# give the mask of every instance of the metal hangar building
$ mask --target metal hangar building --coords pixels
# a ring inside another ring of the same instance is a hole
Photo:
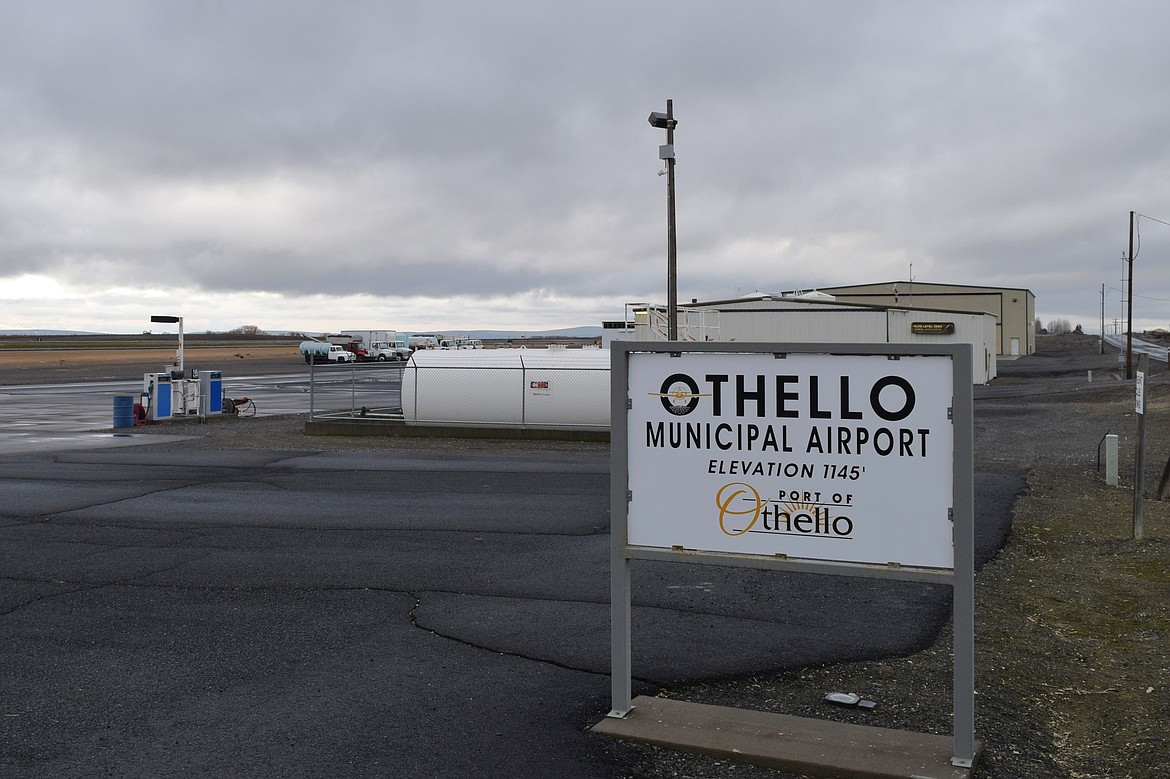
[[[944,284],[902,280],[874,283],[818,288],[841,302],[911,309],[935,309],[970,312],[989,313],[996,317],[996,355],[1014,357],[1034,354],[1036,349],[1035,332],[1035,295],[1027,289]]]
[[[924,306],[925,299],[908,300],[899,292],[899,305],[882,304],[878,302],[842,301],[825,289],[810,292],[756,293],[741,298],[680,304],[678,311],[679,340],[685,341],[825,343],[969,343],[972,347],[972,368],[974,383],[985,384],[996,377],[1000,338],[1000,318],[973,305],[971,310]],[[643,303],[628,303],[622,332],[606,332],[607,339],[646,341],[666,340],[667,314],[665,307]],[[1019,342],[1021,350],[1032,343],[1031,339]]]

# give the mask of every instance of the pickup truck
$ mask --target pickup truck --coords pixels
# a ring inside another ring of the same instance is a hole
[[[374,342],[370,346],[367,359],[373,359],[379,361],[405,361],[409,359],[413,351],[403,340]]]
[[[305,341],[300,344],[300,352],[303,356],[307,364],[325,362],[342,363],[356,361],[356,355],[345,349],[342,345],[313,341]]]

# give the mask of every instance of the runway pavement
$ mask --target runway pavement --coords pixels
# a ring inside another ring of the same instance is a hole
[[[584,732],[609,709],[609,457],[604,445],[543,444],[540,452],[410,449],[376,452],[187,449],[181,436],[121,436],[90,432],[118,387],[0,387],[0,657],[0,775],[7,777],[172,776],[618,777],[639,775],[650,751]],[[912,652],[932,642],[949,617],[950,588],[923,584],[640,562],[634,568],[634,676],[637,695],[685,680],[753,674],[817,663]],[[1023,474],[988,471],[977,473],[977,555],[985,561],[1003,540]],[[21,404],[60,410],[52,422],[19,425]],[[289,377],[255,377],[281,399],[299,395]]]
[[[108,431],[112,428],[114,397],[121,395],[138,396],[141,392],[141,381],[98,381],[56,384],[0,385],[0,455],[33,450],[53,450],[97,445],[112,446],[132,443],[106,432],[99,434],[93,431]],[[224,377],[224,387],[228,397],[251,397],[254,413],[259,416],[308,413],[309,407],[309,377],[307,372]]]

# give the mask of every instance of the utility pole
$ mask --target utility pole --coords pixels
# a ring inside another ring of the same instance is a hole
[[[1100,323],[1099,354],[1104,354],[1104,349],[1105,305],[1105,285],[1103,282],[1101,290],[1101,314]]]
[[[1131,210],[1129,214],[1129,241],[1128,264],[1128,284],[1126,370],[1126,380],[1134,378],[1132,363],[1133,357],[1133,318],[1132,314],[1133,286],[1134,240],[1134,228],[1135,212]]]

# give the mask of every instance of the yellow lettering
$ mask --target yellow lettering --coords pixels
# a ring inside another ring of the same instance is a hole
[[[719,510],[719,522],[721,530],[726,534],[732,536],[739,536],[749,531],[758,520],[762,510],[768,501],[762,499],[757,490],[750,485],[743,483],[730,483],[720,488],[716,496],[716,505]],[[729,516],[746,516],[750,514],[750,519],[742,530],[729,530],[724,520]],[[732,508],[732,504],[737,501],[744,501],[749,507],[741,509]]]

